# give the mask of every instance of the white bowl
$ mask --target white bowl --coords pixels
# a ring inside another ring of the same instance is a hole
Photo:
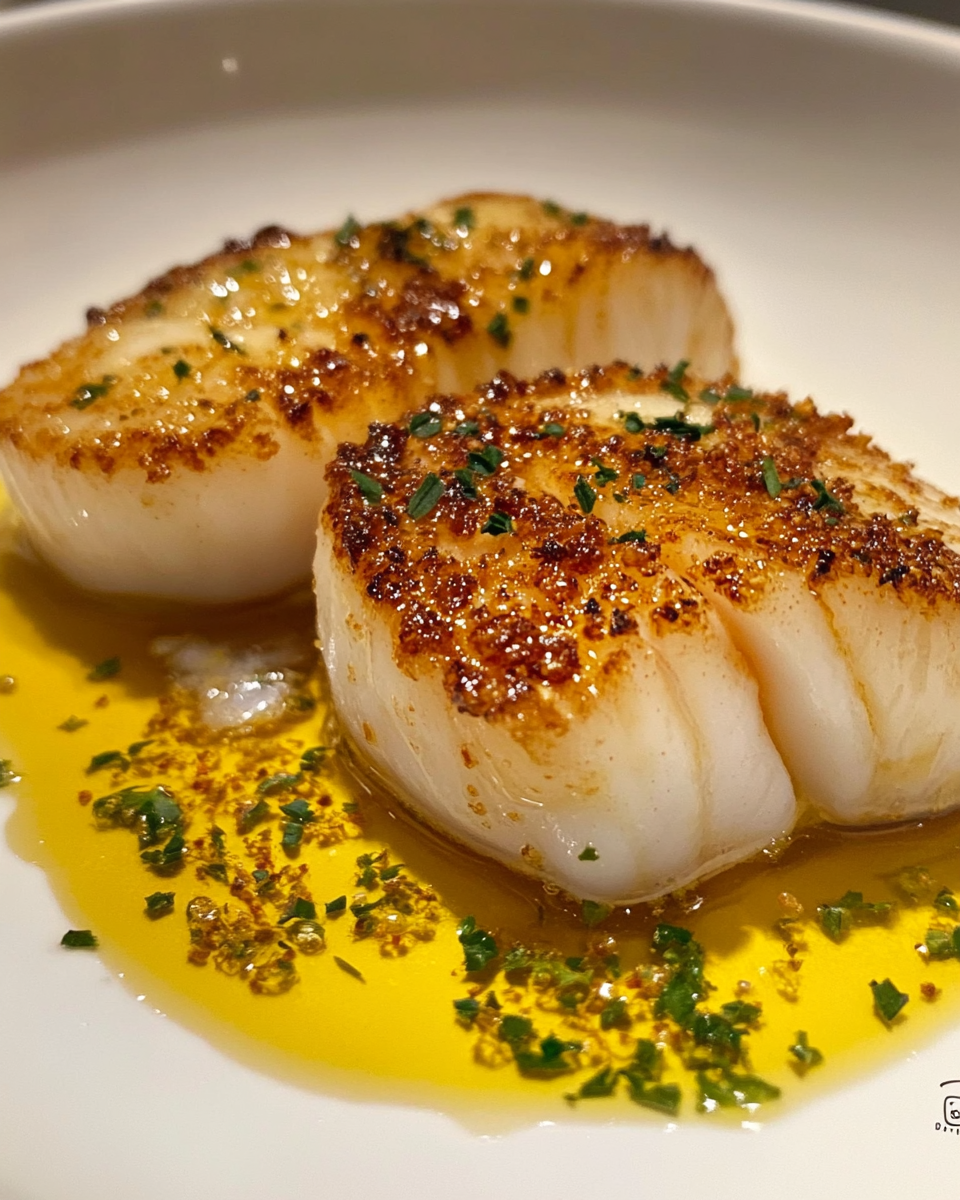
[[[269,221],[309,229],[337,223],[348,210],[370,219],[470,187],[528,190],[621,218],[650,218],[714,262],[738,315],[745,374],[754,383],[814,393],[826,408],[849,408],[884,444],[948,489],[960,490],[960,219],[960,33],[840,7],[761,0],[536,3],[531,0],[192,0],[131,3],[102,1],[22,9],[0,16],[0,378],[80,327],[83,309],[137,289],[146,278]],[[425,1200],[596,1196],[608,1188],[622,1194],[756,1198],[956,1196],[960,1139],[934,1130],[942,1114],[942,1080],[960,1076],[960,1031],[746,1133],[691,1119],[667,1130],[617,1117],[606,1124],[572,1123],[551,1108],[541,1124],[498,1137],[480,1138],[439,1112],[330,1098],[254,1072],[137,1000],[95,957],[64,956],[56,946],[66,922],[41,873],[0,847],[0,1192],[5,1200],[361,1198],[389,1194]]]

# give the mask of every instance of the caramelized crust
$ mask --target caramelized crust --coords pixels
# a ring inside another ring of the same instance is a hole
[[[436,433],[422,413],[412,422],[372,424],[365,445],[343,444],[327,473],[331,496],[323,516],[342,569],[351,574],[392,630],[396,662],[409,676],[439,670],[447,695],[459,710],[473,715],[557,729],[620,665],[628,638],[675,635],[698,626],[713,590],[749,609],[782,571],[801,576],[812,593],[851,577],[913,605],[960,605],[960,527],[956,501],[940,495],[851,428],[850,417],[819,414],[810,399],[792,405],[783,394],[755,394],[725,381],[707,388],[678,368],[642,376],[624,363],[570,375],[552,371],[527,384],[502,373],[472,396],[436,396],[428,406]],[[432,474],[443,494],[422,516],[424,484]]]
[[[316,442],[331,414],[359,411],[393,417],[437,388],[468,387],[505,364],[538,319],[569,324],[575,296],[588,293],[601,310],[611,278],[627,264],[644,262],[658,279],[688,290],[694,321],[710,331],[703,354],[733,368],[732,327],[711,272],[692,250],[679,250],[644,226],[623,226],[522,197],[475,194],[458,197],[424,213],[362,227],[349,220],[340,230],[305,238],[273,226],[198,263],[169,271],[132,298],[88,313],[88,331],[43,361],[29,364],[0,396],[0,444],[19,455],[109,477],[121,467],[135,467],[158,483],[178,467],[199,472],[232,453],[264,460],[276,454],[284,437]]]

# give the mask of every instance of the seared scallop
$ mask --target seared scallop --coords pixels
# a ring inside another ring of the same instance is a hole
[[[644,226],[621,226],[521,196],[466,195],[401,219],[362,227],[350,219],[337,231],[303,238],[272,227],[191,267],[177,268],[107,311],[90,310],[88,332],[23,370],[0,396],[0,471],[38,550],[71,579],[85,588],[215,602],[267,595],[308,576],[326,466],[338,442],[361,437],[370,419],[390,421],[434,392],[470,388],[502,367],[523,374],[622,357],[648,368],[685,357],[706,374],[721,374],[735,366],[731,321],[711,271],[692,250],[679,250]]]
[[[422,818],[466,845],[593,901],[620,904],[659,896],[777,843],[803,818],[872,825],[944,811],[960,802],[960,528],[957,503],[918,481],[840,417],[724,382],[705,386],[682,364],[644,376],[623,364],[569,375],[554,371],[528,384],[502,374],[474,395],[442,397],[400,422],[374,422],[363,444],[342,445],[328,471],[330,497],[321,518],[316,577],[319,635],[340,719],[367,765]]]

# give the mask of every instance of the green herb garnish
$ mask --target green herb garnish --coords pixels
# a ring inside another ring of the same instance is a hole
[[[99,682],[114,677],[121,671],[121,661],[119,657],[112,657],[106,659],[94,666],[87,676],[88,681]]]
[[[494,474],[506,456],[500,448],[492,444],[486,446],[480,451],[471,452],[468,456],[468,467],[474,472],[483,476],[490,476]]]
[[[361,226],[352,215],[348,215],[345,221],[335,235],[335,242],[342,247],[350,246],[362,228]]]
[[[583,922],[588,928],[592,928],[603,922],[613,911],[613,907],[605,903],[588,900],[583,900],[581,904],[581,917]]]
[[[191,374],[192,369],[189,363],[182,359],[178,359],[173,366],[173,371],[179,382]]]
[[[325,904],[325,911],[326,915],[334,915],[346,911],[347,901],[346,895],[342,895]]]
[[[98,946],[98,938],[88,929],[86,930],[68,930],[63,936],[60,943],[63,946],[69,948],[93,948]]]
[[[488,932],[478,927],[474,916],[468,916],[463,919],[458,927],[457,934],[464,953],[465,969],[469,972],[480,971],[498,955],[498,948],[495,938]]]
[[[588,844],[580,853],[578,856],[578,861],[596,861],[600,858],[598,852],[594,846]]]
[[[456,227],[465,229],[470,232],[475,226],[475,216],[473,208],[468,206],[464,206],[457,209],[454,214],[454,220],[453,222]]]
[[[74,715],[72,715],[57,726],[58,729],[67,732],[73,732],[87,725],[90,722],[86,719],[79,718]]]
[[[797,1060],[798,1068],[801,1072],[805,1072],[812,1067],[819,1065],[823,1062],[823,1055],[819,1050],[809,1045],[807,1032],[803,1031],[797,1031],[795,1043],[788,1047],[789,1053]]]
[[[761,471],[765,487],[770,497],[775,499],[780,495],[783,486],[781,481],[773,457],[767,456],[762,460],[761,467]]]
[[[689,364],[689,360],[681,360],[676,366],[669,371],[667,375],[660,383],[660,390],[666,392],[675,398],[685,402],[689,400],[689,395],[683,385],[683,381]]]
[[[512,333],[509,328],[509,323],[507,315],[502,312],[497,312],[487,325],[487,332],[500,346],[504,348],[508,347],[512,339]]]
[[[117,381],[117,377],[110,374],[102,376],[100,383],[85,383],[78,386],[70,403],[75,409],[82,410],[107,394]]]
[[[294,920],[315,920],[317,916],[314,902],[298,896],[280,918],[278,924],[283,925]]]
[[[364,473],[351,469],[349,473],[364,498],[368,503],[377,504],[381,502],[383,494],[383,487],[379,481]]]
[[[246,352],[242,346],[234,342],[220,329],[210,325],[208,327],[213,340],[225,350],[237,353],[245,356]]]
[[[514,532],[514,527],[512,519],[509,515],[499,511],[494,511],[482,527],[481,532],[497,536]]]
[[[425,478],[421,484],[411,497],[407,506],[407,514],[414,520],[418,520],[429,514],[435,507],[444,493],[445,486],[441,480],[435,473],[431,472]]]
[[[480,1010],[480,1003],[474,998],[465,998],[452,1001],[454,1008],[458,1016],[467,1023],[473,1023]]]
[[[889,917],[895,906],[889,902],[870,903],[864,901],[862,892],[847,891],[841,898],[818,907],[818,913],[823,931],[836,942],[847,935],[854,926],[884,923]]]
[[[646,541],[646,530],[630,530],[617,537],[610,540],[609,544],[642,543]]]
[[[869,985],[872,991],[876,1010],[878,1014],[885,1023],[890,1024],[908,1002],[910,996],[899,991],[888,977],[881,982],[871,981]]]
[[[574,487],[574,493],[580,507],[584,513],[589,515],[592,512],[596,502],[597,496],[596,492],[582,475],[578,475],[576,483]]]
[[[437,413],[427,410],[414,415],[411,419],[409,425],[409,432],[415,437],[422,439],[428,438],[440,432],[442,428],[442,417]]]
[[[530,308],[530,302],[528,298],[523,296],[513,296],[511,304],[513,311],[519,314],[524,315],[528,313]]]
[[[145,898],[146,912],[150,917],[158,917],[170,913],[174,908],[175,892],[163,892],[157,891]]]

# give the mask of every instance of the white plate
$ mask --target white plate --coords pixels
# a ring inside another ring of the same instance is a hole
[[[738,314],[745,371],[751,382],[813,392],[825,407],[848,407],[886,444],[946,487],[960,490],[960,270],[960,34],[841,8],[770,2],[534,3],[518,0],[291,3],[279,0],[178,3],[76,3],[0,17],[0,377],[79,328],[82,309],[138,288],[147,276],[270,221],[308,229],[336,223],[348,211],[372,218],[470,187],[528,190],[621,218],[646,217],[697,245],[715,266]],[[631,1123],[571,1124],[551,1109],[541,1124],[495,1138],[476,1137],[442,1113],[329,1099],[248,1070],[140,1002],[94,957],[65,956],[55,948],[65,920],[40,873],[0,847],[0,1190],[4,1200],[366,1198],[384,1194],[425,1200],[596,1196],[609,1187],[628,1195],[760,1198],[956,1196],[960,1137],[937,1132],[945,1079],[960,1078],[960,1032],[770,1123],[741,1133],[690,1119],[668,1133]]]

